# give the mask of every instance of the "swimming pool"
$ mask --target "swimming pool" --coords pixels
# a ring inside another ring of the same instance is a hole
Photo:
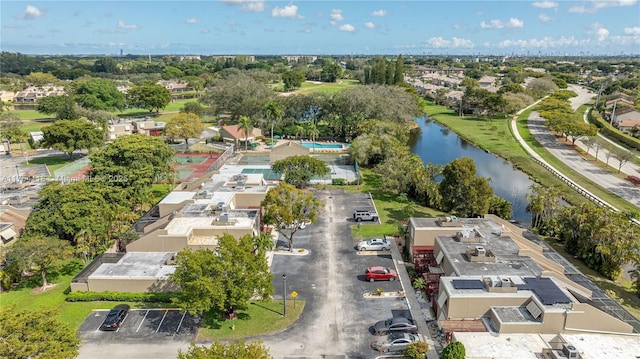
[[[315,148],[318,149],[343,149],[343,145],[341,144],[333,144],[319,143],[315,143]],[[308,148],[314,148],[314,144],[310,142],[299,142],[299,144]]]

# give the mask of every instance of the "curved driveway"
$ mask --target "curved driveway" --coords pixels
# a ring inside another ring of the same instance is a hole
[[[528,117],[528,127],[531,133],[538,142],[554,156],[580,174],[602,187],[635,205],[640,207],[640,188],[627,181],[621,179],[596,165],[591,161],[584,159],[579,153],[560,142],[552,132],[544,124],[544,119],[540,117],[538,113],[534,111]],[[570,99],[573,110],[588,102],[595,95],[582,86],[570,85],[570,89],[578,94],[578,96]],[[516,116],[511,124],[517,139],[530,154],[535,157],[544,162],[522,139],[518,132],[515,124]],[[623,172],[633,175],[638,174],[638,168],[634,164],[628,163],[623,166]],[[611,156],[609,164],[613,166],[617,166],[618,162]],[[603,159],[605,155],[605,149],[601,149],[598,158]],[[577,141],[578,145],[584,145]]]

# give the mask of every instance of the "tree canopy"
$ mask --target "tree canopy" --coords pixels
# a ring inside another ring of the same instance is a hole
[[[40,273],[42,280],[42,289],[47,289],[47,273],[57,268],[67,259],[72,256],[73,250],[69,242],[60,240],[54,237],[38,237],[29,238],[21,238],[14,244],[10,246],[5,256],[9,271],[19,274],[36,268]]]
[[[114,83],[109,80],[103,79],[91,79],[87,80],[75,80],[69,87],[69,93],[80,106],[87,108],[99,110],[119,110],[124,108],[125,102],[125,97],[123,93],[118,90]]]
[[[488,213],[490,199],[493,194],[493,191],[489,184],[489,180],[481,177],[476,177],[476,167],[473,159],[467,157],[455,159],[445,166],[442,172],[443,178],[439,185],[439,190],[441,197],[441,201],[444,211],[454,213],[462,217],[471,217]]]
[[[181,289],[174,302],[182,308],[191,312],[200,314],[213,309],[222,310],[230,306],[243,308],[252,297],[257,296],[267,301],[273,292],[272,279],[266,258],[262,250],[255,252],[254,242],[249,234],[238,239],[229,234],[224,234],[219,240],[219,245],[215,252],[209,249],[185,249],[179,252],[176,257],[176,270],[170,277],[171,281]]]
[[[286,237],[289,245],[289,250],[293,251],[293,239],[295,234],[302,224],[306,222],[317,223],[317,217],[323,210],[325,204],[321,201],[316,199],[312,193],[300,190],[289,184],[281,182],[274,188],[270,189],[261,204],[264,210],[264,223],[272,225],[278,229],[285,228],[281,233]]]
[[[50,309],[26,310],[19,309],[13,306],[0,306],[0,339],[0,357],[16,359],[47,359],[52,358],[69,359],[76,358],[79,353],[80,340],[69,326],[57,319],[57,311]]]
[[[164,131],[166,136],[170,138],[184,138],[185,142],[185,145],[188,145],[188,138],[195,138],[199,137],[204,129],[201,119],[198,115],[191,113],[181,113],[172,117],[166,124]]]
[[[76,150],[89,149],[102,145],[104,143],[104,139],[102,130],[90,122],[85,120],[60,120],[51,125],[42,128],[43,138],[39,145],[42,147],[50,147],[61,151],[67,154],[69,158],[73,158],[73,154]]]
[[[149,186],[159,178],[167,178],[173,171],[170,165],[174,151],[159,137],[146,136],[138,134],[119,137],[102,148],[93,152],[89,156],[91,160],[91,169],[89,173],[93,178],[103,178],[111,181],[115,185],[131,188],[138,190]]]
[[[284,174],[284,181],[289,184],[291,184],[298,188],[303,188],[308,185],[313,177],[320,177],[329,174],[331,170],[324,161],[308,156],[292,156],[281,160],[274,162],[271,167],[273,171]]]
[[[448,344],[443,350],[440,356],[440,359],[464,359],[466,356],[466,351],[463,343],[455,341]]]
[[[245,116],[254,118],[260,114],[265,103],[266,103],[276,95],[266,83],[262,83],[256,80],[249,75],[244,73],[233,73],[226,77],[213,80],[213,86],[207,89],[206,92],[200,99],[203,104],[207,105],[212,109],[228,112],[231,116],[232,120],[236,120],[241,116]]]
[[[150,82],[145,82],[128,90],[127,96],[128,102],[132,107],[144,108],[150,112],[154,111],[158,112],[166,107],[171,101],[171,95],[168,89],[161,85]]]

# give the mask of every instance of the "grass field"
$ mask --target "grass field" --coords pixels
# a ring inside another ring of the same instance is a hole
[[[283,317],[283,301],[259,302],[261,301],[251,302],[245,309],[236,309],[237,317],[235,320],[223,320],[219,311],[213,311],[209,312],[204,315],[202,325],[198,333],[197,340],[234,339],[243,338],[266,334],[279,332],[292,325],[301,315],[305,305],[305,301],[301,300],[294,300],[290,298],[287,302],[287,316]]]
[[[373,199],[380,219],[380,224],[361,223],[359,226],[357,224],[351,226],[353,238],[360,238],[381,237],[385,235],[395,235],[400,233],[401,229],[399,225],[401,221],[405,221],[410,217],[436,217],[444,215],[444,213],[427,207],[422,206],[412,201],[396,198],[384,193],[381,189],[383,187],[381,176],[368,169],[361,169],[363,183],[359,189],[355,186],[348,186],[346,190],[352,192],[359,191],[357,192],[371,193]]]
[[[307,81],[303,82],[301,88],[292,92],[292,94],[306,94],[315,92],[328,93],[334,93],[339,91],[343,89],[360,83],[356,80],[339,80],[338,82],[332,83],[324,83],[326,82],[319,83],[311,82]]]

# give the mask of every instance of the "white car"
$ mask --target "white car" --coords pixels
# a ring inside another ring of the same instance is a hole
[[[360,251],[371,250],[390,250],[391,244],[387,239],[383,238],[371,238],[359,242],[356,248]]]
[[[375,338],[371,343],[371,347],[381,352],[391,352],[402,351],[406,349],[409,345],[415,342],[422,341],[424,340],[419,334],[401,333],[393,333],[388,335]]]

